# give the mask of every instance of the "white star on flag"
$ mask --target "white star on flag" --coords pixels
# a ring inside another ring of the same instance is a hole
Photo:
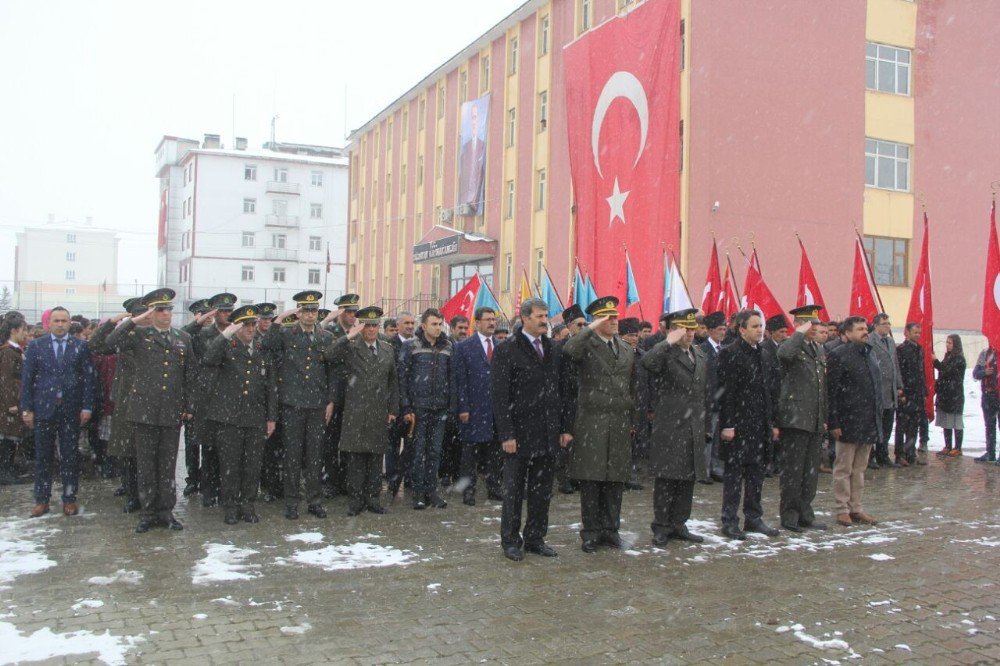
[[[626,223],[624,216],[624,204],[629,195],[630,191],[622,192],[620,190],[618,180],[616,176],[612,195],[606,199],[610,208],[610,212],[609,227],[612,226],[616,218],[621,219],[623,225]]]

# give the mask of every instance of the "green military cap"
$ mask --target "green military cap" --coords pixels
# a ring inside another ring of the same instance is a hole
[[[295,325],[298,321],[298,315],[295,313],[291,313],[282,319],[280,323],[283,326],[290,326]]]
[[[138,315],[145,311],[148,308],[142,303],[140,298],[133,297],[125,300],[123,303],[123,309],[132,315]]]
[[[689,329],[698,329],[697,316],[698,309],[690,308],[668,313],[667,320],[669,325],[675,325],[682,328]]]
[[[277,307],[275,304],[266,302],[256,304],[259,318],[264,319],[274,319],[277,315]]]
[[[148,308],[173,308],[173,299],[177,296],[175,291],[169,288],[159,288],[148,293],[141,298],[141,304]]]
[[[795,319],[803,322],[806,321],[811,321],[817,324],[820,320],[820,313],[823,308],[818,305],[805,305],[793,309],[788,312],[793,315]]]
[[[378,325],[379,321],[384,314],[384,311],[380,308],[376,306],[368,306],[357,311],[357,320],[367,325]]]
[[[189,305],[188,310],[195,315],[203,314],[210,311],[212,308],[208,299],[201,299],[195,301]]]
[[[210,298],[209,302],[211,309],[226,310],[233,310],[237,301],[240,299],[232,293],[224,292],[215,295]]]
[[[321,321],[325,320],[330,314],[331,310],[324,308],[320,308],[318,311],[318,319]]]
[[[255,305],[245,305],[232,311],[230,317],[230,323],[256,322],[260,314],[259,306]]]
[[[614,296],[605,296],[597,299],[590,304],[585,311],[592,317],[617,316],[618,314],[617,307],[619,303],[619,299]]]
[[[318,310],[323,295],[321,292],[313,290],[308,290],[297,293],[293,297],[293,299],[299,307],[305,310]]]
[[[357,311],[360,303],[360,296],[357,294],[350,293],[342,295],[335,300],[334,304],[343,310]]]

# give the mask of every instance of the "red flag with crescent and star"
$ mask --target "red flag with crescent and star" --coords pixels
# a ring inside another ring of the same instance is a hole
[[[820,316],[824,319],[829,319],[828,314],[825,308],[825,302],[819,288],[818,282],[813,270],[804,245],[799,238],[801,254],[800,261],[799,284],[796,303],[796,307],[801,307],[807,305],[816,305],[823,306],[820,312]]]
[[[987,338],[990,347],[996,350],[1000,350],[1000,244],[996,233],[995,200],[991,207],[984,292],[982,324],[983,335]]]
[[[722,310],[722,305],[725,295],[720,275],[717,247],[715,240],[713,239],[708,273],[702,299],[701,308],[703,314],[710,314]]]
[[[929,230],[928,217],[924,212],[924,233],[920,258],[914,281],[906,322],[915,322],[921,325],[920,345],[924,351],[924,370],[926,390],[925,410],[929,420],[934,418],[935,379],[933,364],[934,359],[933,334],[933,312],[931,279],[929,267]]]
[[[480,287],[480,280],[479,275],[477,272],[449,301],[442,306],[441,312],[445,321],[448,322],[454,317],[458,315],[463,315],[472,321],[474,313],[476,301]]]
[[[680,101],[679,92],[680,0],[655,0],[613,18],[565,47],[566,105],[571,174],[576,202],[576,254],[580,263],[591,267],[595,284],[615,285],[627,245],[639,292],[651,302],[662,303],[663,287],[659,267],[664,247],[679,248],[679,143]]]

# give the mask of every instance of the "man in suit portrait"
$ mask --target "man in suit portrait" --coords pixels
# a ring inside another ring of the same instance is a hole
[[[479,136],[479,106],[478,102],[471,102],[470,106],[468,134],[461,147],[459,177],[460,187],[458,200],[460,204],[469,204],[477,207],[481,199],[486,148],[485,143]]]
[[[35,505],[30,516],[38,517],[48,513],[51,493],[51,470],[55,446],[58,439],[63,508],[63,513],[68,516],[79,513],[76,498],[79,474],[78,440],[80,428],[90,422],[94,396],[94,374],[86,342],[69,335],[70,314],[64,307],[55,307],[50,312],[49,333],[34,340],[27,347],[23,366],[20,404],[24,425],[35,430]]]

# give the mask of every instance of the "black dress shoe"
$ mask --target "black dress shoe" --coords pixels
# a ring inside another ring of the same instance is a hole
[[[559,485],[559,492],[563,494],[573,494],[575,491],[575,489],[571,482],[567,481]]]
[[[880,467],[878,463],[874,460],[871,460],[868,462],[867,469],[873,470],[877,470],[881,468]]]
[[[823,530],[827,530],[827,526],[825,523],[813,521],[812,522],[802,521],[800,520],[798,524],[799,527],[805,529]]]
[[[180,531],[184,529],[183,524],[178,521],[172,514],[166,519],[165,524],[168,529],[175,531]]]
[[[535,544],[525,545],[524,550],[544,557],[557,557],[557,552],[546,544],[544,543]]]
[[[356,505],[352,505],[348,507],[347,516],[350,517],[354,517],[359,515],[363,510],[363,506]]]
[[[654,546],[661,547],[665,546],[668,542],[671,533],[658,532],[660,533],[654,533],[651,541]]]
[[[266,503],[270,503],[274,502],[277,498],[273,495],[269,493],[265,493],[260,496],[261,501]]]
[[[733,525],[723,526],[721,531],[723,535],[731,539],[738,540],[747,540],[747,534],[737,526]]]
[[[489,500],[494,501],[503,502],[503,494],[496,492],[488,492],[487,496]]]
[[[704,539],[702,536],[696,535],[690,532],[687,527],[683,525],[674,529],[670,536],[676,539],[693,543],[703,543]]]
[[[722,483],[724,479],[723,475],[715,473],[710,474],[710,478],[714,481]]]
[[[781,525],[783,528],[796,533],[800,533],[804,531],[803,527],[798,524],[789,523],[782,520]]]
[[[744,531],[750,533],[758,533],[763,534],[769,537],[775,537],[779,535],[779,530],[776,529],[769,526],[761,520],[758,520],[744,525]]]
[[[463,504],[467,505],[468,506],[474,506],[476,505],[476,501],[474,496],[466,496],[464,497],[463,498]]]
[[[183,496],[188,497],[195,494],[199,491],[199,487],[198,483],[192,482],[188,482],[183,490]]]
[[[371,513],[378,514],[386,514],[387,510],[379,504],[369,504],[367,507],[367,511]]]
[[[293,520],[298,520],[299,516],[298,510],[296,506],[290,506],[286,508],[285,515],[286,519]]]
[[[113,495],[116,497],[118,497],[126,495],[127,491],[125,484],[122,484],[114,490]]]
[[[130,513],[134,512],[140,508],[140,502],[136,499],[127,500],[123,506],[123,513]]]
[[[225,511],[224,523],[228,525],[234,525],[239,523],[239,519],[238,515],[236,511]]]
[[[207,495],[202,497],[202,507],[207,508],[215,507],[217,505],[218,501],[217,497],[211,495]]]
[[[418,499],[413,501],[413,510],[424,510],[427,505],[422,499]]]
[[[138,523],[135,529],[135,532],[140,534],[148,532],[151,528],[155,526],[155,521],[151,519],[141,519]]]
[[[996,458],[988,453],[984,453],[982,456],[975,458],[975,462],[996,462]]]
[[[242,513],[242,518],[245,522],[250,523],[259,523],[260,519],[258,515],[253,509],[248,510],[244,510]]]
[[[312,504],[307,507],[307,512],[312,515],[318,518],[322,519],[327,517],[327,513],[323,506],[318,504]]]
[[[602,536],[600,540],[605,544],[613,548],[618,549],[622,549],[622,542],[619,534],[615,533],[607,534]]]
[[[524,555],[521,549],[516,546],[508,546],[504,548],[504,556],[508,559],[515,561],[520,561],[524,559]]]
[[[636,481],[630,481],[625,483],[626,490],[635,490],[633,491],[643,490],[644,486],[640,483]]]
[[[436,508],[446,508],[448,504],[447,501],[440,497],[437,492],[432,492],[428,497],[427,504]]]
[[[699,483],[706,485],[713,485],[714,483],[713,479],[710,476],[709,478],[699,479],[698,480]]]
[[[598,547],[596,542],[592,540],[584,540],[581,545],[581,550],[586,553],[592,553],[596,552]]]

